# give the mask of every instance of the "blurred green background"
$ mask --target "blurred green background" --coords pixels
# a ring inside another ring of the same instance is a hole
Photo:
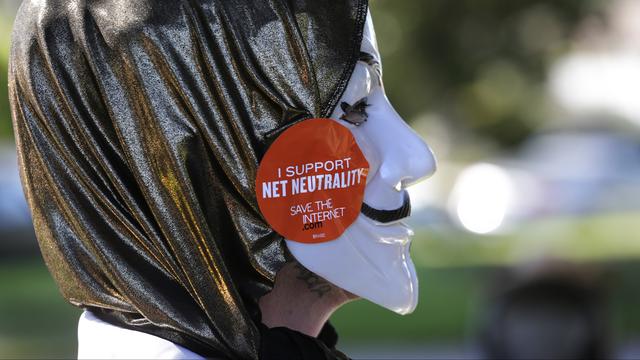
[[[412,315],[400,316],[361,300],[340,309],[332,319],[341,336],[341,347],[353,357],[482,358],[482,329],[486,328],[502,273],[535,272],[552,262],[559,262],[579,273],[590,274],[603,296],[604,331],[613,357],[637,358],[640,329],[640,313],[635,310],[640,294],[634,279],[639,270],[640,156],[639,138],[640,111],[629,98],[640,84],[638,48],[640,13],[637,1],[557,0],[456,0],[371,0],[371,9],[382,57],[386,92],[397,111],[429,142],[440,163],[438,174],[413,190],[415,236],[411,253],[419,272],[421,290],[419,307]],[[40,258],[31,230],[0,224],[0,358],[74,357],[78,310],[63,301]],[[0,174],[16,171],[6,83],[11,24],[19,2],[1,0],[0,11],[0,149],[8,155]],[[478,193],[486,194],[488,198],[474,198]],[[15,203],[4,206],[16,210]]]

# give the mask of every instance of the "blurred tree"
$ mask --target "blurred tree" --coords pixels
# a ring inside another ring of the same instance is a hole
[[[0,13],[0,140],[7,138],[11,138],[13,135],[12,130],[10,110],[8,98],[8,63],[11,27],[12,21]]]
[[[516,1],[494,0],[397,0],[393,1],[371,0],[371,8],[383,57],[387,92],[399,112],[409,121],[424,113],[436,113],[447,119],[453,129],[488,137],[505,146],[517,144],[529,134],[535,125],[545,119],[547,105],[543,87],[547,68],[551,61],[568,48],[570,37],[583,18],[597,12],[599,0],[522,0]],[[12,133],[7,95],[7,60],[9,53],[10,19],[0,16],[0,138],[12,137]]]
[[[400,113],[409,121],[423,113],[437,113],[446,119],[454,130],[471,132],[494,139],[499,144],[506,147],[520,143],[531,131],[536,124],[544,120],[548,106],[543,91],[547,68],[553,60],[567,50],[573,34],[584,17],[598,15],[600,0],[525,0],[515,1],[493,0],[427,0],[401,0],[391,1],[371,0],[371,8],[385,69],[385,84],[388,95]]]

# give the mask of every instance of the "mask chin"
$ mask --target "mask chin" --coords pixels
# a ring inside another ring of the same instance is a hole
[[[415,309],[418,299],[418,281],[414,265],[410,257],[409,252],[411,230],[399,223],[388,225],[379,225],[361,215],[342,235],[333,241],[316,244],[306,244],[288,240],[285,242],[293,256],[305,267],[338,287],[399,314],[409,314]]]

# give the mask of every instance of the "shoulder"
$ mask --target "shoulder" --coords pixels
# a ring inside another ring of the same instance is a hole
[[[79,319],[78,328],[78,359],[136,358],[188,359],[203,359],[205,358],[181,346],[159,337],[149,334],[119,327],[100,320],[89,311],[84,311]]]

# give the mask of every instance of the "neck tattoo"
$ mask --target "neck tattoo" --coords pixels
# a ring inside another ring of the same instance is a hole
[[[326,294],[331,291],[331,286],[328,282],[307,269],[299,264],[294,265],[298,269],[298,273],[296,276],[297,279],[304,281],[308,289],[312,292],[318,295],[318,299],[322,297]]]

